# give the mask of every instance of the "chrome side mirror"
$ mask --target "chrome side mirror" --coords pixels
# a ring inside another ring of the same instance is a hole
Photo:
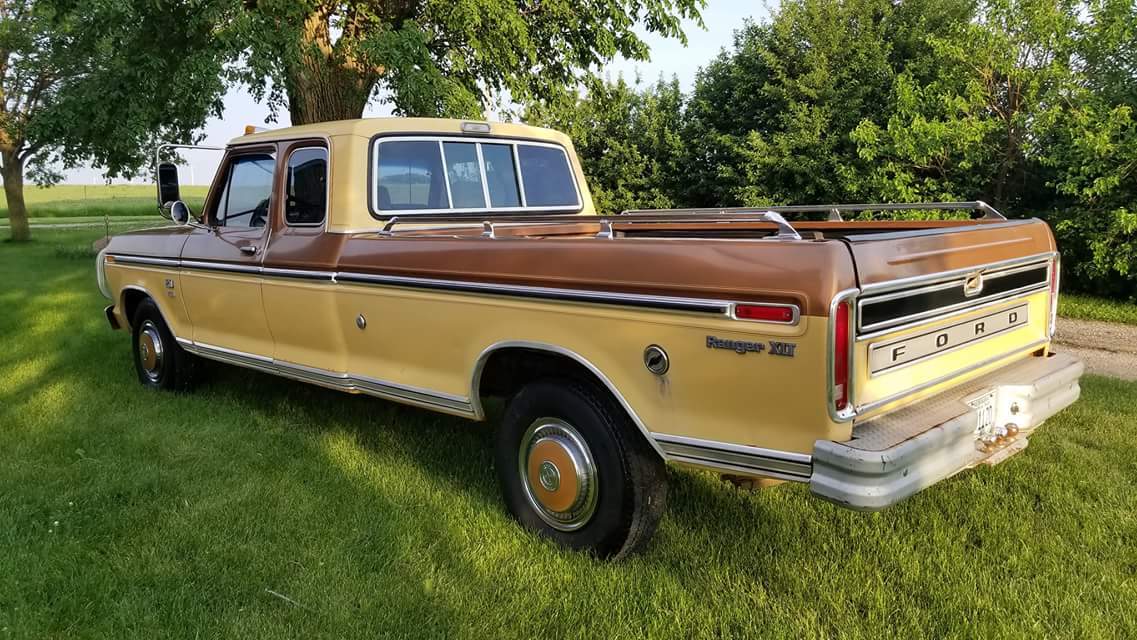
[[[187,205],[182,200],[177,200],[166,203],[165,208],[167,209],[169,218],[176,224],[180,226],[187,225],[191,217],[190,211]]]

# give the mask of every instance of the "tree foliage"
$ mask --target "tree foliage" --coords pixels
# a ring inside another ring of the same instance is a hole
[[[358,117],[373,96],[390,103],[398,115],[416,116],[481,117],[488,106],[510,100],[525,102],[549,99],[589,78],[596,68],[617,55],[645,60],[649,50],[633,28],[640,23],[650,32],[682,39],[681,19],[698,19],[703,0],[410,0],[396,3],[384,0],[326,0],[248,0],[235,20],[245,61],[236,74],[274,107],[288,107],[293,124]]]
[[[531,106],[525,113],[525,120],[563,131],[573,139],[577,154],[590,171],[590,185],[595,206],[599,212],[614,213],[629,209],[674,207],[683,197],[674,187],[684,184],[684,169],[681,165],[686,147],[681,120],[683,97],[677,81],[660,82],[638,89],[621,79],[614,82],[592,81],[588,86],[587,95],[577,101],[564,95]]]
[[[542,112],[542,120],[587,137],[589,123],[630,123],[624,129],[607,127],[583,161],[597,192],[619,191],[623,202],[651,201],[661,192],[677,207],[873,201],[987,200],[1011,215],[1039,215],[1050,220],[1064,253],[1067,287],[1137,299],[1137,34],[1137,6],[1130,0],[939,0],[785,0],[765,23],[747,23],[735,33],[733,44],[699,72],[692,92],[678,97],[667,129],[682,146],[656,145],[635,122],[644,101],[659,90],[653,85],[632,96],[621,82],[590,91],[587,97],[561,103],[556,114]],[[675,173],[645,172],[633,161],[622,172],[608,153],[631,143],[639,158],[651,158],[656,166],[678,167],[678,181],[667,185]],[[616,92],[620,100],[594,100],[594,96]]]
[[[25,240],[30,236],[22,194],[25,176],[45,185],[60,179],[58,168],[86,161],[105,168],[110,176],[129,175],[145,164],[155,143],[162,139],[191,139],[210,113],[218,113],[223,81],[218,74],[223,57],[211,48],[217,15],[205,7],[188,4],[165,5],[160,12],[147,0],[90,3],[67,0],[0,0],[0,78],[3,101],[0,107],[0,151],[13,240]]]

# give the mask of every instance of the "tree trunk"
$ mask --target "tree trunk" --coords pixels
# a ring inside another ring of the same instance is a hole
[[[309,16],[304,25],[302,50],[297,61],[288,66],[286,83],[291,123],[297,125],[328,121],[360,118],[378,79],[377,70],[362,69],[342,52],[336,51],[332,45],[326,17],[317,12]]]
[[[30,232],[23,188],[23,162],[19,157],[17,152],[5,150],[0,154],[3,164],[2,172],[4,190],[6,195],[10,228],[10,237],[12,241],[21,242],[30,240]]]

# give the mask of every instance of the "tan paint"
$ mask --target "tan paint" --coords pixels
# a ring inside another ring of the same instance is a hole
[[[953,316],[949,320],[938,319],[921,324],[917,327],[891,333],[855,344],[854,369],[856,377],[856,403],[863,404],[876,401],[904,391],[921,382],[939,378],[1002,354],[1008,354],[1008,358],[913,395],[902,401],[883,406],[860,417],[863,419],[883,413],[897,406],[934,395],[968,380],[981,376],[1029,353],[1038,347],[1023,350],[1022,346],[1047,339],[1047,327],[1049,319],[1049,294],[1044,290],[1025,298],[1005,302],[982,309]],[[988,315],[998,311],[1021,305],[1025,301],[1029,306],[1029,322],[1025,325],[926,360],[873,376],[869,374],[868,357],[869,345],[880,342],[888,342],[923,333],[941,327]]]
[[[542,302],[512,298],[345,284],[337,298],[342,323],[362,312],[368,319],[366,330],[347,330],[348,369],[357,374],[466,397],[471,393],[471,376],[483,351],[500,342],[525,341],[569,349],[597,367],[613,384],[652,431],[808,453],[817,438],[847,439],[849,426],[830,423],[826,412],[824,384],[804,385],[803,380],[825,380],[826,319],[804,316],[797,327],[748,323],[700,315],[647,311],[576,303]],[[740,354],[705,347],[708,334],[724,339],[758,341],[778,340],[798,343],[796,358],[759,353]],[[663,378],[651,374],[642,363],[643,349],[656,343],[668,351],[672,368]]]
[[[120,264],[107,264],[106,273],[108,286],[111,291],[117,292],[114,311],[120,327],[130,327],[133,319],[126,316],[124,302],[127,292],[132,289],[142,291],[154,300],[167,324],[176,336],[189,337],[192,333],[192,326],[180,295],[180,275],[176,269],[166,269],[155,267]],[[172,280],[173,288],[166,287],[167,280]]]
[[[329,210],[334,213],[327,226],[328,232],[339,233],[380,229],[384,221],[372,217],[368,209],[370,147],[371,139],[377,135],[402,133],[410,135],[423,134],[463,135],[460,120],[423,118],[368,118],[364,119],[314,124],[241,136],[232,139],[230,144],[242,146],[257,143],[270,143],[324,136],[331,140],[332,150]],[[490,134],[496,137],[532,139],[562,145],[567,152],[581,194],[583,215],[593,215],[595,211],[585,177],[570,138],[555,130],[512,123],[492,122]]]

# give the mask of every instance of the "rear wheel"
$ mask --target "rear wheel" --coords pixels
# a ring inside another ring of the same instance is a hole
[[[514,517],[525,526],[574,549],[590,551],[602,557],[622,557],[644,546],[658,525],[666,500],[666,471],[662,460],[609,395],[589,384],[571,381],[549,380],[532,383],[524,387],[510,402],[498,433],[495,454],[497,472],[507,506]]]
[[[188,390],[191,384],[194,365],[193,356],[182,349],[173,336],[154,302],[148,298],[139,303],[132,320],[132,340],[135,369],[140,383],[151,388],[179,391]]]

